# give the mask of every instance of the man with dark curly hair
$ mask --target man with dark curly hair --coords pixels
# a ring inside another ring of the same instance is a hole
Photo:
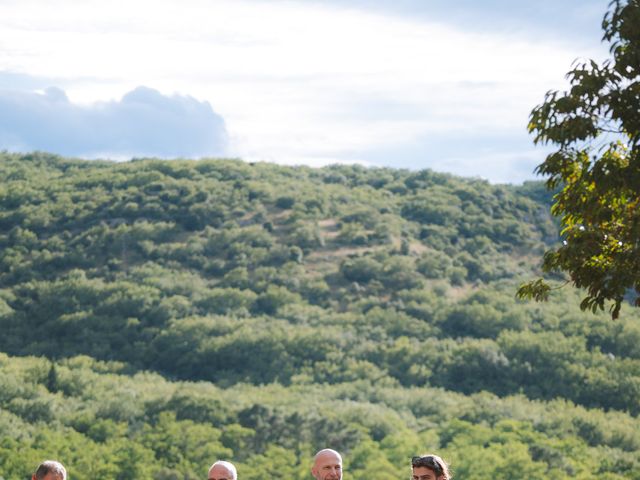
[[[431,454],[413,457],[411,462],[412,468],[412,480],[451,480],[452,477],[447,464],[441,457]]]

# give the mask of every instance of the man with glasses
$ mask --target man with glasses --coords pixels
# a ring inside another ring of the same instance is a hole
[[[439,456],[431,454],[427,455],[412,457],[412,480],[451,480],[451,475],[448,466]]]
[[[67,480],[67,473],[65,468],[60,462],[48,460],[41,463],[37,468],[35,472],[32,476],[32,480]]]
[[[214,463],[210,468],[208,472],[208,480],[237,480],[237,471],[235,466],[231,462],[219,460]]]
[[[316,480],[342,480],[342,457],[337,451],[330,449],[322,449],[315,455],[311,473]]]

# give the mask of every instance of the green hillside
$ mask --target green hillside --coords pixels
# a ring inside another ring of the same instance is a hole
[[[540,182],[508,187],[431,172],[339,166],[316,169],[229,160],[173,161],[142,159],[124,163],[74,160],[38,153],[23,155],[1,153],[0,158],[0,466],[3,479],[23,479],[45,457],[57,457],[69,467],[72,479],[203,479],[208,465],[221,456],[238,463],[240,480],[276,475],[300,480],[309,478],[310,457],[317,448],[329,446],[345,453],[346,478],[368,480],[375,463],[375,480],[408,476],[410,456],[433,449],[451,461],[457,479],[640,478],[640,315],[629,307],[618,320],[579,311],[580,292],[557,290],[548,304],[523,303],[514,298],[518,283],[539,274],[542,252],[560,238],[549,212],[550,195]]]

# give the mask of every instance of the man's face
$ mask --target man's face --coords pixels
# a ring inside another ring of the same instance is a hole
[[[233,480],[233,472],[225,466],[220,464],[213,466],[210,470],[208,474],[208,480]]]
[[[435,472],[431,469],[427,467],[421,466],[419,467],[413,467],[412,480],[441,480],[443,476],[436,476]]]
[[[342,480],[342,460],[339,455],[331,452],[326,452],[321,454],[316,458],[312,470],[312,474],[316,480]]]
[[[52,472],[48,472],[42,479],[43,480],[62,480],[62,476]],[[32,478],[35,478],[35,474],[34,477]]]

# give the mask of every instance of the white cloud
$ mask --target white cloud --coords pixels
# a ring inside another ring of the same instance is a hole
[[[497,152],[478,152],[478,154],[461,157],[442,158],[434,161],[431,168],[437,171],[444,171],[463,176],[473,176],[488,179],[495,183],[521,183],[526,180],[534,180],[533,172],[537,164],[541,162],[542,153],[533,148],[523,150],[517,150]]]
[[[149,85],[167,94],[177,92],[208,100],[225,119],[231,136],[233,152],[240,156],[278,161],[356,158],[377,147],[391,149],[432,136],[482,132],[506,132],[525,127],[527,115],[548,89],[562,87],[564,74],[577,56],[599,56],[601,50],[578,51],[550,42],[530,41],[515,34],[471,33],[425,19],[383,15],[316,3],[213,0],[135,0],[108,2],[94,0],[46,2],[42,0],[13,0],[0,3],[0,28],[3,48],[0,52],[0,69],[62,79],[71,101],[85,103],[114,99],[138,85]],[[416,161],[417,168],[430,166]]]
[[[133,156],[193,157],[225,155],[227,138],[223,120],[213,112],[209,104],[200,102],[190,97],[175,96],[167,97],[154,90],[143,87],[139,87],[124,96],[120,101],[101,102],[87,107],[75,105],[69,101],[64,91],[52,87],[41,93],[21,92],[10,90],[0,90],[0,143],[4,148],[16,151],[45,150],[72,156],[129,158]]]

